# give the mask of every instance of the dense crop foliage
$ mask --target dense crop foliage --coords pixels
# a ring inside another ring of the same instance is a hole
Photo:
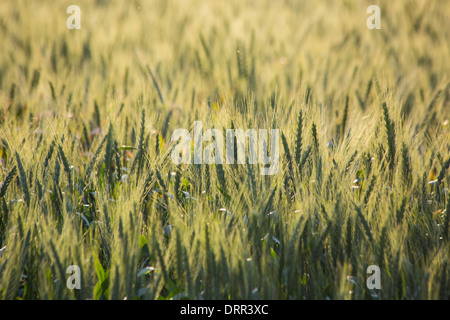
[[[450,294],[449,238],[450,134],[450,1],[376,1],[382,9],[380,31],[366,28],[368,1],[78,1],[81,11],[81,30],[68,30],[65,1],[0,1],[0,298],[5,299],[388,299],[447,299]],[[192,129],[195,120],[207,128],[280,129],[280,164],[277,175],[260,175],[260,164],[173,164],[171,133],[178,128]],[[67,266],[76,265],[81,269],[81,290],[66,288]],[[381,268],[381,290],[366,288],[367,269],[372,264]]]

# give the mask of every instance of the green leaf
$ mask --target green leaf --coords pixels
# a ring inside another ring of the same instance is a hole
[[[95,255],[95,267],[97,274],[99,280],[101,281],[105,279],[105,273],[104,269],[99,260]]]
[[[273,258],[277,261],[278,261],[278,257],[276,253],[273,249],[272,247],[271,250],[271,254]]]
[[[137,150],[137,148],[132,146],[128,146],[122,145],[124,146],[119,147],[119,150],[124,150],[122,151],[127,150]]]
[[[144,246],[148,245],[147,244],[147,239],[142,235],[140,235],[139,242],[139,246],[141,250]]]
[[[231,200],[231,196],[228,194],[218,186],[216,186],[219,191],[227,200]]]
[[[102,297],[105,298],[109,296],[108,292],[109,286],[109,270],[105,271],[99,260],[95,255],[95,267],[97,274],[99,280],[95,286],[93,296],[94,300],[98,300],[102,298]]]

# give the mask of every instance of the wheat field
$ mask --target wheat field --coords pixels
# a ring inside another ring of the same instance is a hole
[[[353,1],[236,0],[226,1],[173,0],[165,1],[15,1],[0,1],[0,299],[254,299],[449,299],[450,291],[449,187],[450,183],[450,1]],[[204,130],[213,127],[222,131],[232,128],[280,129],[280,162],[277,174],[260,175],[260,164],[199,164],[176,164],[171,160],[172,132],[180,127],[192,131],[194,121],[202,121]],[[71,30],[66,27],[67,7],[73,3],[81,7],[81,28]],[[373,3],[381,8],[381,29],[368,29],[366,8]],[[380,268],[381,289],[367,288],[367,268],[373,264]],[[80,267],[80,289],[68,289],[69,265]]]

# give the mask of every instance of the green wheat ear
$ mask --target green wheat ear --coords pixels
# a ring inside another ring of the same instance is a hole
[[[448,158],[444,163],[442,166],[441,170],[438,175],[437,179],[440,184],[444,178],[445,172],[449,167],[450,169],[450,158]]]
[[[303,136],[302,138],[303,124],[303,116],[302,111],[300,108],[297,123],[296,138],[295,143],[295,160],[298,166],[300,163],[302,150]]]
[[[443,230],[444,238],[447,242],[449,240],[449,236],[450,232],[449,228],[450,220],[450,199],[447,199],[447,204],[446,213],[445,217]]]
[[[150,75],[152,79],[154,85],[156,89],[161,103],[164,105],[164,101],[161,90],[160,91],[160,87],[158,83],[158,82],[153,73],[148,65],[146,65],[146,68]]]
[[[255,176],[252,165],[249,162],[248,156],[246,156],[246,162],[248,175],[248,179],[251,186],[252,193],[253,199],[256,199],[257,193],[257,184]]]
[[[316,153],[318,152],[319,144],[317,130],[316,124],[313,121],[311,132],[313,140],[314,152]]]
[[[340,137],[343,139],[344,138],[347,124],[348,117],[349,99],[348,95],[347,94],[345,104],[343,116],[341,126],[341,133]]]
[[[27,205],[29,206],[30,204],[30,197],[27,180],[27,176],[23,167],[19,154],[16,151],[15,153],[16,159],[19,170],[20,180],[23,192],[24,192],[24,199]]]
[[[46,169],[52,156],[54,149],[54,148],[56,144],[56,139],[54,139],[50,145],[49,151],[48,151],[46,156],[44,160],[44,170]]]
[[[395,140],[395,131],[394,124],[391,120],[389,116],[389,114],[387,106],[385,102],[383,102],[382,105],[386,132],[387,136],[388,152],[388,159],[390,172],[392,173],[395,167],[396,143]]]
[[[217,177],[219,181],[220,186],[225,193],[227,189],[227,180],[225,176],[225,173],[223,168],[223,164],[216,164],[215,167],[216,167],[216,171]]]
[[[58,145],[59,156],[63,164],[64,168],[64,170],[67,174],[68,178],[69,186],[72,187],[72,177],[68,160],[65,154],[61,145]]]
[[[144,151],[144,147],[145,127],[145,117],[146,113],[145,112],[145,108],[143,108],[142,111],[141,117],[140,132],[138,146],[138,151],[131,168],[131,172],[135,172],[136,165],[138,169],[137,174],[138,178],[141,171],[143,157]]]
[[[5,195],[9,185],[15,176],[17,172],[17,168],[18,167],[14,166],[7,175],[0,189],[0,198],[3,198]]]
[[[50,81],[49,80],[49,84],[51,91],[52,98],[55,103],[57,100],[55,90],[52,82]]]
[[[104,145],[105,145],[107,138],[107,136],[105,136],[101,142],[94,155],[89,163],[87,168],[86,171],[84,181],[90,181],[90,177],[95,165],[96,164]]]
[[[358,150],[355,150],[355,151],[350,157],[346,164],[344,169],[344,173],[348,173],[349,170],[352,164],[355,160],[358,153]]]
[[[308,160],[309,159],[312,152],[312,148],[313,147],[309,146],[308,147],[303,154],[302,158],[299,165],[300,174],[301,174]]]
[[[286,138],[283,132],[282,132],[281,136],[284,150],[286,163],[287,163],[289,171],[289,175],[288,176],[292,179],[294,179],[293,164],[293,159],[290,152],[288,143],[287,142]]]
[[[371,195],[374,188],[376,179],[377,179],[376,175],[372,175],[371,179],[365,193],[363,200],[364,205],[366,205],[368,202],[370,198],[370,194]]]
[[[174,194],[177,201],[179,201],[179,195],[181,192],[181,176],[179,168],[177,167],[175,174],[174,189]]]
[[[30,86],[30,91],[32,91],[36,88],[39,83],[40,77],[40,71],[35,69],[33,73],[32,80]]]
[[[405,143],[405,142],[402,143],[402,147],[401,156],[402,156],[401,161],[401,166],[402,180],[408,188],[411,184],[412,178],[412,174],[411,161],[408,148]]]

